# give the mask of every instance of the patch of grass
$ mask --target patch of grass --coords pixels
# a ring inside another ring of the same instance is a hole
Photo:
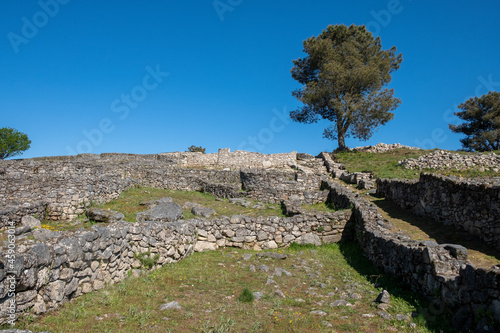
[[[246,302],[249,303],[254,301],[254,296],[252,292],[247,288],[245,288],[242,292],[238,298],[238,301],[242,302]]]
[[[319,204],[307,205],[302,205],[301,208],[306,211],[311,211],[330,212],[334,212],[339,210],[331,203],[317,203]]]
[[[228,248],[221,251],[195,253],[178,263],[166,265],[138,278],[129,277],[120,283],[95,292],[89,293],[63,305],[59,309],[37,318],[31,323],[19,323],[16,327],[34,331],[69,332],[304,332],[318,332],[329,331],[322,322],[327,320],[338,332],[342,326],[347,331],[384,332],[391,327],[403,332],[415,332],[449,331],[441,317],[434,320],[425,314],[425,301],[401,286],[398,281],[379,272],[365,257],[356,243],[341,243],[317,247],[294,245],[287,249],[276,249],[289,256],[284,260],[276,260],[263,257],[259,258],[254,251]],[[360,316],[365,313],[374,313],[378,311],[370,305],[383,288],[390,291],[394,306],[389,309],[391,314],[417,312],[422,315],[415,321],[417,328],[412,330],[407,324],[386,321],[379,317],[365,318]],[[257,267],[264,264],[272,270],[279,267],[293,274],[272,277],[286,298],[278,297],[274,284],[266,284],[268,274],[259,270],[255,271],[249,269],[250,265]],[[352,300],[355,308],[343,307],[332,308],[329,304],[350,292],[355,292],[362,296],[360,300]],[[239,300],[241,295],[250,294],[250,290],[262,292],[265,297],[247,304]],[[160,305],[175,300],[183,307],[179,310],[160,311]],[[324,318],[310,313],[314,309],[328,313]],[[254,254],[248,261],[240,259],[244,253]],[[317,287],[318,282],[324,284],[322,288]],[[375,288],[374,283],[381,284]]]
[[[125,220],[131,222],[135,222],[137,213],[147,209],[144,205],[140,205],[141,202],[156,200],[165,197],[172,197],[173,201],[182,206],[187,202],[189,202],[212,208],[218,213],[215,217],[222,215],[230,216],[234,215],[263,216],[283,216],[280,208],[276,208],[256,209],[243,207],[239,205],[230,203],[227,199],[217,199],[213,194],[191,191],[177,191],[144,187],[135,187],[125,191],[117,198],[106,204],[98,205],[99,208],[109,209],[119,211],[125,215]],[[196,217],[191,213],[191,209],[187,208],[183,210],[184,219],[190,219]],[[255,204],[255,201],[247,200]]]
[[[399,161],[410,158],[417,158],[428,153],[432,152],[432,150],[419,150],[399,149],[381,153],[351,152],[342,152],[334,154],[334,159],[344,165],[349,172],[372,172],[376,178],[406,178],[410,179],[419,177],[420,171],[416,170],[409,170],[397,165]]]

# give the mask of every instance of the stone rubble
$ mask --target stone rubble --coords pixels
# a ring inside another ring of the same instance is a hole
[[[408,169],[422,170],[427,169],[434,169],[438,170],[449,169],[455,169],[460,171],[464,170],[475,169],[482,171],[489,171],[489,170],[497,172],[500,170],[500,156],[492,152],[488,153],[460,154],[440,150],[421,156],[416,159],[412,158],[401,161],[397,164]]]

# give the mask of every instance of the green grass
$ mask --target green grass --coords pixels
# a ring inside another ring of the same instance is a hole
[[[453,169],[439,170],[428,169],[420,170],[410,170],[398,165],[399,161],[411,158],[417,158],[423,155],[431,153],[436,150],[416,150],[400,149],[382,153],[350,152],[334,153],[335,160],[343,164],[349,172],[370,172],[374,174],[375,178],[397,178],[414,179],[419,177],[421,172],[428,172],[472,178],[477,177],[500,177],[500,172],[490,171],[482,172],[478,170],[474,170],[461,171]],[[458,152],[462,154],[469,154],[471,153]]]
[[[230,203],[227,199],[217,199],[213,194],[190,191],[175,191],[171,190],[142,187],[134,187],[121,193],[120,197],[97,207],[119,211],[125,215],[125,220],[131,222],[136,222],[136,213],[148,209],[139,203],[159,199],[165,197],[172,197],[174,202],[182,206],[187,202],[190,202],[213,208],[219,216],[222,215],[229,216],[241,214],[251,216],[283,216],[280,208],[253,209]],[[183,209],[184,219],[195,218],[190,209]]]
[[[195,203],[215,209],[217,213],[213,218],[223,215],[228,216],[237,215],[256,216],[275,216],[284,217],[281,208],[277,205],[266,205],[265,209],[246,208],[239,205],[230,203],[227,199],[218,199],[213,195],[208,193],[184,191],[177,191],[144,187],[134,187],[122,192],[119,197],[105,204],[93,204],[92,206],[97,208],[108,209],[123,213],[126,221],[135,222],[137,213],[146,210],[146,206],[139,204],[146,201],[156,200],[165,197],[172,197],[174,202],[182,206],[187,202]],[[81,228],[88,229],[97,222],[93,221],[89,221],[83,214],[73,221],[54,221],[46,219],[42,221],[43,228],[52,231],[73,231]],[[196,218],[187,207],[183,212],[183,219],[189,219]],[[247,199],[253,205],[258,202]]]
[[[401,332],[430,332],[449,331],[442,317],[433,320],[427,312],[427,302],[411,292],[397,280],[383,274],[364,257],[358,245],[354,243],[342,243],[316,247],[294,245],[287,249],[276,250],[289,256],[286,260],[258,258],[255,252],[229,248],[222,251],[195,253],[178,263],[166,265],[138,278],[129,277],[123,281],[96,292],[84,295],[41,317],[19,320],[16,327],[36,331],[47,330],[53,332],[276,332],[331,332],[321,322],[326,321],[333,325],[333,332],[384,332],[391,327]],[[366,313],[375,313],[379,311],[371,305],[383,288],[391,293],[391,308],[387,311],[392,314],[417,312],[420,316],[412,320],[418,327],[412,330],[408,323],[392,320],[386,321],[376,315],[372,318],[360,317]],[[268,275],[261,271],[251,271],[250,264],[256,267],[266,264],[272,271],[277,267],[287,270],[292,276],[273,276],[279,287],[266,283]],[[350,291],[361,295],[361,299],[347,299],[355,307],[330,307],[331,303]],[[264,298],[249,303],[240,301],[238,296],[245,293],[245,289],[263,292]],[[183,309],[164,311],[159,310],[159,305],[176,300]],[[328,315],[321,317],[311,314],[312,310],[325,311]],[[277,287],[286,295],[284,299],[275,294]],[[244,253],[254,254],[249,260],[241,260]],[[317,287],[321,282],[325,288]],[[307,275],[310,271],[316,275]]]
[[[319,204],[307,205],[302,205],[301,208],[306,211],[310,211],[315,212],[313,211],[328,212],[334,212],[339,210],[330,203],[317,203]]]

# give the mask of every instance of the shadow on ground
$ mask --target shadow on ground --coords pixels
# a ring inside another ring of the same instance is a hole
[[[436,332],[453,332],[450,323],[451,316],[448,314],[443,314],[441,310],[434,311],[431,302],[419,294],[415,291],[411,291],[410,287],[402,282],[401,279],[389,275],[384,273],[376,267],[364,256],[363,252],[358,243],[343,241],[338,243],[341,252],[351,266],[360,274],[377,287],[387,290],[390,294],[394,304],[394,298],[400,298],[412,305],[415,309],[415,315],[422,317],[422,323],[425,322],[428,329]]]
[[[491,257],[484,263],[489,266],[483,268],[490,268],[491,265],[500,264],[500,251],[496,250],[477,237],[467,232],[459,230],[455,227],[450,225],[447,226],[440,222],[424,217],[418,216],[401,208],[396,204],[384,198],[372,197],[369,200],[387,213],[390,218],[404,221],[416,227],[426,234],[428,237],[422,234],[418,235],[412,235],[412,239],[421,240],[428,238],[434,239],[437,243],[442,244],[450,243],[462,245],[468,249],[474,250]]]

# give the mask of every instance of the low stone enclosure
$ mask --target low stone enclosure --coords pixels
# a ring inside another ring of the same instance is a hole
[[[125,278],[130,270],[141,267],[141,258],[148,256],[156,260],[155,267],[180,260],[194,250],[233,246],[258,249],[275,248],[295,242],[336,242],[343,238],[355,238],[367,256],[376,266],[406,282],[411,289],[433,300],[432,310],[434,314],[448,313],[453,315],[453,324],[458,329],[467,330],[488,325],[488,312],[498,325],[500,321],[500,270],[497,266],[489,270],[477,269],[467,261],[467,249],[459,245],[414,241],[403,235],[392,232],[374,205],[333,180],[331,176],[338,167],[328,154],[322,153],[317,158],[297,155],[294,163],[281,168],[224,170],[189,168],[159,155],[133,155],[113,154],[13,161],[3,161],[0,165],[0,201],[3,207],[0,216],[3,227],[18,224],[21,216],[36,214],[54,219],[67,220],[82,212],[91,202],[107,202],[131,186],[139,185],[178,190],[207,191],[221,197],[244,196],[274,203],[290,199],[306,203],[328,202],[343,210],[333,213],[305,213],[286,218],[233,216],[172,222],[119,222],[104,226],[95,225],[91,229],[65,233],[35,244],[18,244],[12,257],[7,246],[1,247],[0,268],[0,323],[7,323],[12,310],[16,316],[29,309],[36,313],[46,312],[79,295],[102,288],[108,283],[115,283]],[[450,182],[459,187],[464,186],[462,194],[455,198],[461,208],[479,214],[485,210],[491,210],[493,219],[498,219],[498,186],[477,186],[478,196],[488,199],[491,207],[481,206],[464,194],[471,190],[452,178],[423,175],[439,184]],[[383,181],[379,181],[380,193],[389,193]],[[434,187],[422,183],[420,187],[434,193]],[[268,155],[263,159],[272,162],[274,156]]]
[[[468,232],[480,238],[493,247],[500,251],[500,179],[482,180],[464,180],[453,176],[449,177],[435,174],[428,174],[422,173],[419,179],[414,180],[384,179],[377,179],[377,194],[394,202],[404,209],[410,211],[420,216],[425,216]]]

